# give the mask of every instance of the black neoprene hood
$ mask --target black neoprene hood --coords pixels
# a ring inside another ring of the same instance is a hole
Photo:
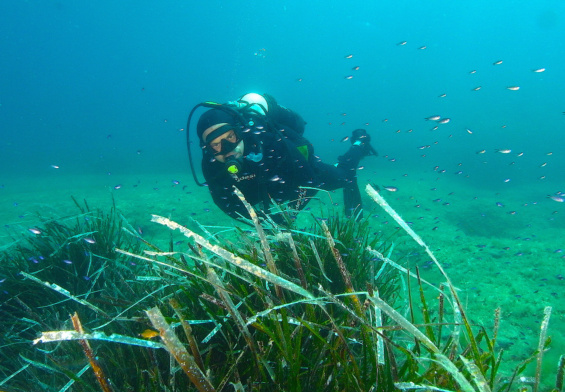
[[[210,109],[201,115],[198,121],[197,128],[197,134],[202,144],[206,144],[209,140],[210,141],[233,128],[234,121],[234,117],[225,111],[217,109]],[[226,123],[231,125],[222,127],[221,127],[207,135],[206,140],[202,140],[202,136],[205,130],[217,124],[221,124],[222,123]]]

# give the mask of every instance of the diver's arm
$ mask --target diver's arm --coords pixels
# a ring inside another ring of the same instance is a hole
[[[235,195],[233,188],[223,187],[225,186],[211,185],[209,183],[209,189],[213,200],[216,205],[225,213],[232,218],[237,219],[243,216],[245,218],[250,218],[249,214],[247,210],[239,198]]]
[[[237,219],[240,215],[248,216],[247,210],[233,191],[233,186],[231,182],[226,182],[223,176],[223,166],[211,162],[203,158],[202,165],[202,171],[209,191],[215,204],[225,213],[231,217]]]

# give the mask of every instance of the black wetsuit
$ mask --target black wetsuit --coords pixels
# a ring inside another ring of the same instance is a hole
[[[215,204],[233,218],[250,217],[243,204],[235,194],[233,189],[234,185],[240,190],[251,205],[263,204],[262,210],[267,214],[271,199],[277,203],[289,202],[290,208],[301,209],[316,192],[313,188],[328,190],[344,188],[345,211],[348,216],[361,211],[361,199],[356,177],[356,170],[360,160],[364,155],[361,146],[353,146],[342,156],[338,158],[339,164],[335,166],[323,163],[314,153],[312,145],[303,137],[305,122],[299,114],[271,102],[267,116],[250,115],[253,125],[242,127],[239,133],[244,143],[243,158],[240,158],[241,170],[236,174],[230,174],[226,169],[224,163],[216,160],[208,153],[204,154],[202,165],[203,173]]]

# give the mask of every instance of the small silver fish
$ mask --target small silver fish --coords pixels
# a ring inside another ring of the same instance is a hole
[[[495,149],[495,152],[505,154],[511,153],[511,149]]]
[[[495,62],[494,61],[493,65],[499,65],[503,63],[503,60],[499,60]]]
[[[445,118],[440,120],[439,119],[438,124],[444,124],[449,123],[451,119],[449,118]]]
[[[398,191],[398,188],[394,186],[385,186],[382,188],[388,191],[393,192],[394,192]]]
[[[440,120],[441,116],[437,115],[433,115],[433,116],[426,117],[425,120],[432,121],[436,121]]]
[[[513,91],[517,91],[521,88],[518,86],[507,86],[509,87],[505,87],[509,90]]]

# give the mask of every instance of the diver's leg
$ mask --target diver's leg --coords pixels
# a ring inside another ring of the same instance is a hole
[[[363,210],[360,191],[357,182],[357,178],[354,178],[348,185],[343,188],[345,215],[348,217],[355,217],[359,219],[363,217]]]
[[[357,219],[361,219],[363,215],[363,209],[360,191],[358,185],[356,171],[362,158],[367,155],[366,149],[363,145],[355,144],[354,143],[344,155],[338,157],[338,163],[337,168],[343,172],[345,177],[345,185],[343,186],[343,190],[345,214],[348,217],[354,217]]]
[[[328,190],[343,188],[345,214],[349,217],[354,216],[358,218],[362,218],[362,207],[361,196],[357,181],[356,171],[362,158],[368,155],[378,155],[369,143],[371,139],[367,132],[363,129],[358,129],[353,132],[351,139],[352,144],[346,153],[338,157],[338,163],[335,167],[319,162],[315,165],[320,169],[319,173],[324,182],[320,188]]]
[[[344,164],[339,164],[336,166],[318,162],[316,166],[319,181],[316,185],[319,189],[332,190],[343,188],[344,204],[345,215],[349,217],[358,215],[362,216],[361,212],[362,208],[360,191],[358,187],[356,175],[356,168],[360,158],[357,160],[354,153],[351,160],[344,158]]]
[[[356,170],[359,165],[360,160],[366,155],[363,147],[359,145],[352,145],[349,149],[345,154],[338,157],[338,163],[337,167],[342,169],[346,171],[346,176],[349,178],[353,178],[356,174]]]

